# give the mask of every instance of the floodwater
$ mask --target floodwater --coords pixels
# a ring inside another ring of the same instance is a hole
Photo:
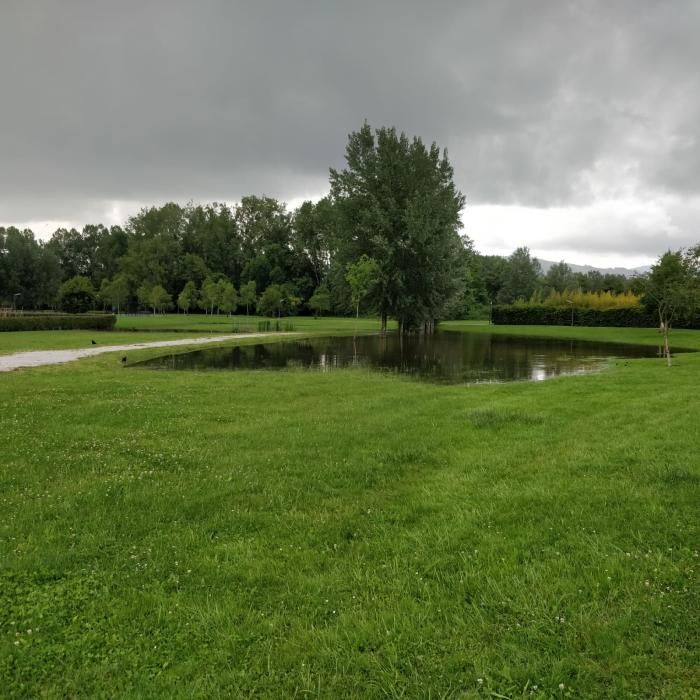
[[[658,350],[653,347],[501,335],[481,333],[439,332],[432,335],[399,336],[395,334],[327,337],[234,347],[214,348],[161,356],[135,365],[156,369],[183,370],[279,370],[300,368],[325,372],[343,368],[356,367],[408,376],[437,383],[466,383],[541,380],[554,376],[579,374],[599,370],[610,358],[632,358],[655,357]]]

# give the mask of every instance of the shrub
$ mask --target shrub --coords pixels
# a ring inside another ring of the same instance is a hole
[[[58,304],[61,310],[70,313],[82,313],[93,309],[96,301],[96,293],[89,279],[83,276],[75,276],[62,284],[58,293]]]
[[[0,332],[11,331],[56,330],[100,330],[105,331],[112,330],[117,320],[115,315],[105,314],[32,314],[30,315],[20,315],[4,317],[0,317]]]
[[[493,307],[492,320],[497,325],[571,325],[573,312],[573,324],[577,326],[634,327],[658,327],[658,319],[655,314],[641,307],[615,308],[604,309],[571,307],[567,308],[521,302],[513,305],[501,305]],[[676,328],[700,328],[700,314],[696,313],[694,317],[683,323],[677,323]]]

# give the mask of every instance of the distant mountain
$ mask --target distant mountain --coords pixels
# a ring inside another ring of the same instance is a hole
[[[600,268],[588,265],[579,265],[567,263],[573,272],[577,272],[586,273],[592,271],[597,271],[604,275],[608,274],[623,275],[627,277],[644,274],[650,271],[650,266],[642,266],[634,268],[625,268],[621,267],[607,268]],[[552,265],[557,264],[557,261],[551,261],[538,258],[540,264],[544,273],[546,273]]]

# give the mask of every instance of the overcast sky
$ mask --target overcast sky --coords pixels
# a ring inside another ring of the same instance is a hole
[[[506,254],[524,244],[542,258],[594,264],[635,266],[655,259],[661,252],[700,241],[700,1],[694,0],[490,0],[451,2],[305,1],[0,0],[0,224],[28,226],[45,238],[60,224],[121,223],[142,206],[167,201],[234,201],[246,194],[269,194],[294,205],[328,191],[328,168],[342,166],[347,135],[367,119],[372,126],[390,125],[448,148],[458,186],[466,194],[465,229],[481,252]]]

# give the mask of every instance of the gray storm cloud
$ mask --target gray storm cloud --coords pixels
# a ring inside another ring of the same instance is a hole
[[[700,4],[695,0],[594,2],[551,0],[416,3],[404,2],[140,2],[5,0],[0,7],[0,156],[0,216],[5,222],[82,217],[113,201],[234,200],[250,192],[292,198],[326,190],[328,167],[341,165],[346,136],[366,119],[373,125],[391,125],[448,147],[458,183],[471,204],[582,207],[607,198],[673,198],[676,221],[668,230],[697,225],[697,207],[683,204],[696,197],[700,173],[700,146],[696,137],[700,114]],[[619,230],[620,245],[632,245],[638,226],[633,222]]]

